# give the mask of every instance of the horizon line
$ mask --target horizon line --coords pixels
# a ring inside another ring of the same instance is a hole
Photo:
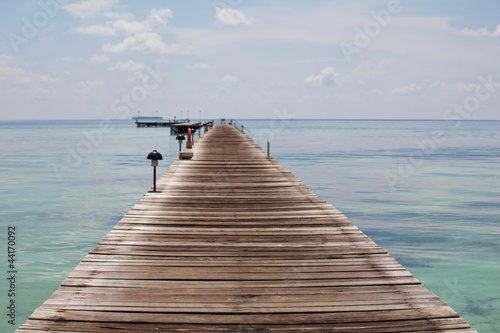
[[[428,118],[424,119],[404,118],[286,118],[280,119],[270,118],[202,118],[202,120],[208,120],[208,119],[216,121],[221,119],[225,119],[226,121],[235,120],[244,121],[242,120],[255,121],[263,120],[286,121],[356,121],[441,121],[445,122],[466,121],[500,121],[500,119],[436,119]],[[11,122],[34,121],[109,121],[134,121],[134,119],[102,118],[90,118],[88,119],[0,119],[0,122]],[[198,121],[201,119],[189,119],[192,121]],[[166,120],[170,118],[162,118]]]

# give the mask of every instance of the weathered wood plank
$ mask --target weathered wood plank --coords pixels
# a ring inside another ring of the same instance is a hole
[[[38,308],[30,318],[62,321],[70,320],[104,322],[109,321],[130,323],[134,322],[147,323],[179,323],[218,324],[238,324],[242,323],[255,324],[294,324],[327,323],[331,324],[375,321],[428,319],[451,318],[459,316],[448,306],[441,306],[413,309],[393,310],[342,312],[326,312],[304,313],[299,312],[274,314],[270,313],[239,313],[235,312],[230,314],[224,313],[220,314],[190,313],[177,312],[169,313],[141,312],[135,312],[131,309],[127,311],[97,311],[56,309],[48,306]]]
[[[291,332],[326,333],[334,332],[353,333],[411,332],[439,332],[444,333],[451,332],[468,333],[475,332],[460,318],[448,318],[444,319],[435,319],[404,321],[381,321],[360,324],[344,323],[333,326],[328,324],[315,324],[271,325],[257,324],[215,325],[173,324],[118,323],[108,322],[97,323],[75,322],[59,322],[58,325],[59,330],[55,331],[51,329],[53,322],[41,321],[27,324],[20,332],[26,333],[33,332],[45,332],[50,330],[52,332],[84,332],[103,333],[113,331],[118,331],[127,333],[134,332],[185,332],[189,333],[212,332],[233,332],[256,331]],[[31,329],[28,327],[36,327],[36,329]]]
[[[101,279],[89,277],[87,278],[67,278],[62,284],[62,286],[84,287],[125,287],[129,286],[145,288],[190,289],[196,289],[213,288],[217,289],[230,288],[284,288],[297,287],[301,288],[308,287],[336,287],[359,286],[404,285],[421,283],[413,277],[384,277],[364,279],[347,279],[325,280],[298,280],[294,279],[260,280],[250,280],[240,281],[230,280],[226,281],[222,280],[135,280],[109,279]]]

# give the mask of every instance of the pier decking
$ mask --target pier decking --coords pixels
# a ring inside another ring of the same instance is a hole
[[[168,127],[174,124],[176,124],[176,122],[172,121],[165,121],[159,120],[161,121],[136,121],[136,126],[139,127]]]
[[[187,122],[185,123],[179,123],[170,125],[171,133],[171,134],[182,133],[187,133],[188,129],[189,128],[193,129],[197,129],[201,127],[201,122]]]
[[[18,332],[177,332],[249,332],[258,331],[293,332],[476,332],[454,311],[427,289],[384,250],[363,233],[335,208],[320,198],[291,173],[270,157],[245,134],[228,124],[215,127],[195,142],[193,160],[176,160],[157,182],[157,192],[149,191],[99,243],[82,261],[54,294],[19,328]]]

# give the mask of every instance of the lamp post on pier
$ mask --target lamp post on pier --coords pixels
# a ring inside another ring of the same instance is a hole
[[[156,168],[158,165],[158,160],[162,160],[163,159],[161,153],[157,152],[157,150],[154,150],[148,154],[147,159],[150,159],[151,161],[151,165],[153,168],[153,182],[154,184],[153,191],[156,192]]]
[[[182,144],[185,139],[185,137],[181,134],[177,136],[176,139],[177,141],[178,139],[179,145],[179,153],[181,150]]]

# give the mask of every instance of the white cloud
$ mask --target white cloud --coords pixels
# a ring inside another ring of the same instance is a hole
[[[170,53],[174,51],[179,47],[176,45],[168,45],[162,41],[162,37],[158,32],[165,28],[168,21],[174,17],[172,10],[168,8],[152,8],[145,20],[141,22],[134,19],[133,15],[129,13],[120,13],[106,12],[104,15],[112,20],[110,21],[93,25],[77,27],[76,32],[83,34],[90,34],[102,36],[129,36],[117,44],[106,43],[102,47],[103,51],[109,53],[141,52]],[[89,60],[90,63],[103,62],[110,61],[109,57],[104,54],[99,56],[92,56]]]
[[[146,21],[147,22],[151,24],[164,24],[168,23],[168,19],[173,19],[174,16],[173,11],[167,8],[163,8],[159,9],[153,8],[150,12],[150,13]]]
[[[72,58],[68,57],[65,57],[61,58],[61,61],[66,62],[72,62],[73,60]]]
[[[97,16],[102,14],[106,11],[113,7],[113,5],[119,2],[119,0],[87,0],[77,3],[69,4],[61,6],[63,8],[72,15],[77,17],[81,19],[85,19]]]
[[[57,77],[50,74],[43,74],[41,75],[26,71],[22,68],[16,67],[5,67],[0,64],[0,81],[5,81],[11,86],[16,86],[20,85],[25,87],[23,89],[27,95],[34,92],[40,92],[44,94],[51,92],[46,88],[50,85],[61,81],[61,77]]]
[[[482,28],[475,30],[470,29],[466,28],[462,30],[462,34],[468,36],[485,36],[496,37],[500,37],[500,23],[496,28],[495,30],[490,32],[487,28]]]
[[[369,95],[383,95],[383,93],[380,89],[374,88],[376,89],[372,89],[369,91],[368,92]]]
[[[230,75],[226,75],[222,80],[223,84],[227,86],[240,85],[241,83],[241,82],[237,77]]]
[[[172,10],[165,8],[153,8],[146,19],[141,22],[134,19],[133,15],[108,13],[106,16],[115,20],[110,21],[100,24],[80,27],[76,28],[76,32],[83,34],[91,34],[103,36],[129,36],[117,44],[106,43],[102,48],[104,52],[113,53],[136,52],[170,53],[177,49],[177,45],[168,45],[164,43],[161,36],[158,32],[162,30],[173,16]],[[93,63],[99,62],[102,57],[100,58],[92,58]]]
[[[412,84],[408,86],[398,87],[393,89],[392,93],[399,96],[416,96],[420,94],[421,89],[420,85],[416,83],[412,83]]]
[[[24,83],[25,82],[31,81],[31,78],[32,74],[19,67],[6,67],[0,66],[0,80],[7,79],[14,79],[18,82]]]
[[[209,69],[212,67],[209,64],[205,63],[196,63],[196,64],[189,66],[189,68],[196,69]]]
[[[433,82],[429,85],[430,87],[430,88],[434,89],[443,88],[447,85],[439,80],[437,80]]]
[[[7,80],[11,81],[15,83],[26,83],[32,81],[33,74],[19,67],[7,67],[3,65],[7,64],[17,58],[16,57],[10,56],[4,54],[0,54],[0,80]]]
[[[239,78],[236,77],[231,75],[227,75],[222,78],[222,84],[218,89],[213,96],[214,97],[219,97],[228,95],[232,88],[233,87],[240,86],[242,83]]]
[[[89,58],[89,62],[90,64],[94,64],[100,62],[107,62],[111,61],[110,57],[106,54],[102,54],[100,55],[96,55],[92,56]]]
[[[119,14],[108,13],[106,16],[115,20],[99,24],[87,26],[77,27],[76,32],[83,34],[93,34],[102,36],[106,36],[129,35],[153,31],[157,31],[168,23],[168,19],[173,19],[173,14],[172,10],[165,8],[158,9],[154,8],[150,12],[149,16],[143,21],[134,20],[133,15]]]
[[[469,93],[473,92],[476,88],[480,87],[481,86],[475,83],[467,83],[461,82],[457,84],[457,88],[462,91]]]
[[[134,21],[130,21],[121,19],[114,21],[105,23],[100,25],[95,25],[83,27],[77,27],[76,32],[83,34],[94,34],[104,36],[126,35],[143,32],[147,30],[144,24],[140,22]]]
[[[371,60],[365,60],[360,63],[350,74],[353,78],[358,79],[374,79],[379,80],[380,77],[387,75],[386,68],[390,66],[390,60],[387,58],[382,58],[379,62],[375,62]]]
[[[239,25],[241,24],[248,25],[252,24],[255,20],[251,17],[247,17],[242,11],[234,9],[228,8],[217,8],[216,11],[215,17],[218,23],[225,25]]]
[[[127,71],[136,71],[145,68],[145,65],[142,63],[135,62],[131,60],[127,61],[129,62],[119,62],[114,66],[108,68],[108,70]]]
[[[100,80],[85,80],[87,81],[82,81],[78,82],[77,87],[82,90],[89,90],[95,87],[99,87],[103,85],[104,85],[104,81]]]
[[[39,80],[42,82],[47,83],[54,83],[59,81],[60,79],[60,77],[54,77],[49,74],[45,74],[47,75],[43,75],[39,76]]]
[[[120,20],[118,19],[129,20],[134,20],[134,16],[132,13],[128,12],[111,12],[108,11],[103,13],[103,15],[107,18],[114,20]]]
[[[130,83],[144,83],[150,77],[141,71],[135,71],[132,76],[127,79],[127,82]]]
[[[144,52],[151,53],[149,52],[162,53],[171,53],[177,49],[177,45],[168,45],[163,42],[162,38],[159,34],[155,33],[148,32],[134,35],[126,38],[121,42],[115,45],[108,43],[103,46],[103,51],[110,53],[138,52]]]
[[[14,60],[17,57],[11,56],[9,56],[5,54],[0,54],[0,65],[3,65]]]
[[[316,75],[310,74],[304,81],[305,83],[312,84],[316,86],[333,86],[337,85],[337,78],[339,75],[332,66],[328,66],[321,71],[320,74]]]

